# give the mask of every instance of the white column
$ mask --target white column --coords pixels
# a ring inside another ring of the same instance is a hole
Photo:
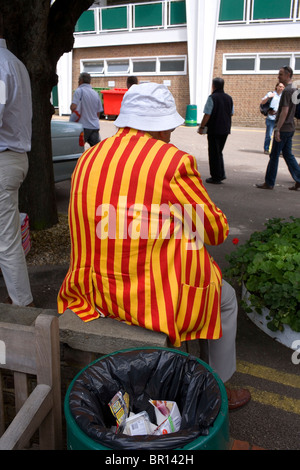
[[[189,79],[190,93],[190,104],[197,105],[197,119],[199,123],[202,119],[203,109],[207,98],[211,92],[216,45],[216,32],[218,24],[219,14],[220,0],[186,0],[187,26],[188,50]]]
[[[58,94],[58,99],[59,115],[66,115],[70,114],[70,108],[72,97],[73,92],[72,87],[72,51],[64,54],[59,60],[57,64],[58,86],[57,84]]]

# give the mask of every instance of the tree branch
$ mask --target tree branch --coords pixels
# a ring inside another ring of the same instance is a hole
[[[73,35],[76,23],[83,12],[87,10],[93,3],[93,0],[56,0],[53,4],[50,9],[48,21],[48,31],[47,46],[49,57],[52,63],[56,64],[59,59],[64,53],[72,50],[74,42],[74,37]]]

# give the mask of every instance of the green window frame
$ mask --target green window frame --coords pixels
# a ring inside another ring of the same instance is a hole
[[[291,0],[254,0],[253,5],[253,20],[267,19],[271,19],[290,18],[291,12]]]
[[[88,10],[84,12],[83,13],[78,20],[75,26],[75,31],[76,33],[81,32],[95,31],[95,25],[94,10]]]
[[[134,27],[137,28],[150,27],[161,26],[163,25],[162,10],[163,5],[161,1],[160,3],[146,4],[134,5]]]
[[[243,21],[244,19],[245,0],[221,0],[220,4],[219,19],[220,22],[229,21]]]
[[[181,1],[171,1],[170,4],[170,25],[186,24],[186,4],[185,0]]]
[[[54,107],[58,107],[58,88],[56,84],[52,89],[52,103]]]
[[[114,30],[127,29],[127,9],[126,5],[121,7],[109,8],[102,8],[101,12],[101,30]]]

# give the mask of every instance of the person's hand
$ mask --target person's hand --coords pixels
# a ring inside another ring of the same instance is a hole
[[[279,142],[281,141],[280,136],[280,132],[279,130],[275,130],[275,132],[274,136],[276,141]]]
[[[207,131],[205,127],[199,126],[199,127],[197,132],[201,135],[207,134],[206,133]]]

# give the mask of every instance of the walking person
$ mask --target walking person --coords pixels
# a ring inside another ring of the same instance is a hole
[[[20,216],[18,205],[18,197],[19,189],[28,172],[28,161],[27,152],[31,150],[32,116],[31,84],[28,72],[24,64],[7,49],[7,45],[3,33],[3,20],[0,14],[0,81],[1,85],[0,94],[0,266],[9,297],[6,302],[19,306],[33,306],[33,301],[25,255],[22,244]]]
[[[261,101],[261,104],[265,104],[271,97],[270,108],[268,114],[266,118],[266,131],[264,143],[264,153],[269,155],[270,151],[270,146],[274,129],[276,116],[278,109],[281,96],[282,92],[284,89],[284,85],[278,82],[275,87],[275,91],[267,93]]]
[[[212,84],[212,93],[208,98],[204,108],[204,115],[198,130],[198,132],[201,136],[207,132],[209,164],[211,177],[205,180],[208,183],[217,184],[221,184],[226,177],[224,166],[223,151],[227,138],[231,131],[231,123],[233,112],[233,102],[232,97],[224,92],[224,80],[221,78],[214,78]]]
[[[70,108],[74,118],[71,116],[71,120],[74,120],[82,124],[84,129],[84,136],[85,142],[88,142],[92,146],[100,142],[100,138],[99,134],[100,126],[99,124],[100,114],[103,110],[102,102],[97,92],[91,87],[91,77],[89,73],[84,72],[79,75],[78,83],[79,87],[75,90]]]
[[[264,184],[256,184],[256,188],[272,190],[274,187],[277,175],[279,158],[281,152],[291,175],[295,182],[293,186],[289,187],[290,190],[296,190],[300,189],[300,167],[292,152],[292,140],[295,130],[295,124],[294,119],[296,104],[293,99],[293,95],[297,89],[292,86],[293,71],[291,67],[285,66],[280,69],[278,77],[279,82],[283,83],[285,87],[282,93],[276,118],[275,123],[273,144],[268,165],[266,171]]]

